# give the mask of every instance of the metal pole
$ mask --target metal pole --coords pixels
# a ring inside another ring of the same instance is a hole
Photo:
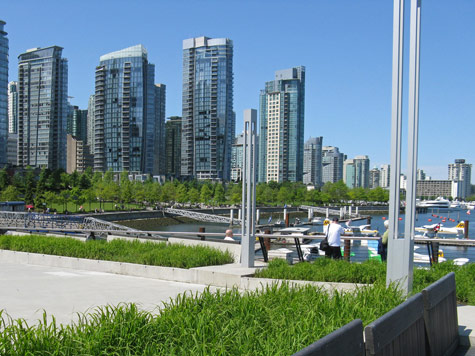
[[[418,136],[419,86],[420,52],[420,26],[421,0],[411,0],[410,35],[410,50],[408,124],[408,173],[406,203],[406,216],[404,238],[398,239],[399,201],[399,178],[400,174],[402,97],[402,64],[404,12],[404,0],[394,0],[393,56],[393,94],[391,164],[390,216],[387,276],[387,284],[394,282],[398,283],[402,290],[407,294],[412,291],[413,269],[414,224],[415,224],[417,168]]]
[[[400,204],[400,195],[401,149],[402,104],[403,45],[404,31],[404,0],[394,0],[393,17],[393,47],[392,70],[392,102],[391,125],[391,151],[389,211],[389,230],[388,247],[387,270],[386,281],[387,285],[399,279],[401,272],[396,270],[400,267],[400,254],[398,242],[398,223]]]
[[[255,255],[255,205],[256,201],[255,190],[255,141],[257,121],[257,111],[253,109],[246,109],[244,112],[244,132],[243,155],[243,173],[242,196],[242,224],[241,263],[242,267],[253,267]]]

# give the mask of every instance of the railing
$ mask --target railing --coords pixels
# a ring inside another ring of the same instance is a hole
[[[208,222],[221,223],[229,224],[233,223],[238,225],[242,223],[240,219],[232,219],[232,220],[228,217],[210,214],[201,213],[193,211],[187,210],[178,209],[170,208],[165,208],[162,210],[166,213],[191,218],[195,220]]]
[[[429,355],[434,356],[453,355],[459,344],[456,298],[455,274],[452,272],[431,285],[368,325],[364,330],[364,342],[363,337],[361,320],[357,319],[312,344],[293,356],[327,355],[368,355],[375,356],[398,355]],[[365,348],[361,351],[363,344]]]
[[[15,229],[26,230],[41,229],[60,230],[64,229],[83,230],[99,230],[122,231],[138,231],[138,230],[121,225],[101,220],[96,218],[73,215],[48,214],[24,212],[8,212],[2,211],[0,214],[0,229]]]

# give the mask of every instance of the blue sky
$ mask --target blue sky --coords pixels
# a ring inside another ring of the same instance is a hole
[[[237,117],[236,133],[242,132],[242,113],[245,108],[258,108],[259,93],[265,82],[273,79],[274,71],[300,65],[306,65],[306,88],[305,139],[314,136],[323,136],[324,145],[336,146],[350,158],[359,155],[369,155],[372,167],[390,162],[391,71],[392,49],[392,0],[386,0],[253,0],[188,0],[137,1],[111,0],[55,1],[7,0],[2,3],[1,19],[5,21],[10,43],[10,80],[17,80],[17,56],[28,48],[58,45],[64,47],[63,56],[69,60],[69,93],[72,104],[86,109],[89,95],[94,92],[94,71],[101,55],[140,43],[147,48],[150,62],[156,64],[156,82],[167,84],[167,116],[181,115],[182,57],[182,39],[200,36],[231,38],[234,43],[234,107]],[[464,157],[468,163],[475,163],[475,45],[475,0],[422,0],[419,166],[435,179],[447,179],[447,164]],[[404,149],[403,158],[408,155]]]

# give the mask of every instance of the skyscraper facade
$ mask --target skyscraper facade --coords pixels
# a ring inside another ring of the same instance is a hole
[[[368,156],[357,156],[353,159],[349,159],[345,160],[344,164],[343,173],[343,178],[346,185],[350,188],[369,188],[370,184],[370,172],[369,168],[370,162]]]
[[[381,165],[380,174],[380,186],[383,188],[389,188],[390,186],[390,165],[388,164],[383,164],[385,165]]]
[[[322,184],[322,147],[323,137],[317,137],[311,138],[305,142],[304,147],[303,172],[303,184],[313,184],[317,187],[320,187]]]
[[[165,126],[166,104],[166,84],[156,84],[155,87],[155,131],[153,140],[154,144],[153,151],[159,153],[154,155],[154,167],[153,174],[157,174],[164,175],[166,171],[166,163],[165,140]]]
[[[460,181],[461,183],[457,198],[461,198],[463,199],[471,195],[471,170],[472,164],[465,163],[465,159],[456,159],[455,162],[448,165],[448,180],[456,181]]]
[[[8,83],[8,134],[16,134],[18,131],[18,82],[13,81]]]
[[[323,184],[328,182],[335,183],[343,179],[343,163],[345,159],[345,155],[339,151],[338,147],[328,146],[323,146],[322,151],[322,182]]]
[[[182,117],[174,116],[169,118],[165,125],[166,137],[166,172],[165,172],[167,176],[177,178],[181,176],[181,139]]]
[[[7,152],[8,122],[8,60],[9,44],[7,36],[7,32],[4,31],[5,22],[0,19],[0,167],[6,165],[7,161]]]
[[[276,71],[274,80],[266,83],[265,89],[261,91],[260,98],[259,167],[258,180],[262,182],[277,181],[275,182],[290,181],[294,182],[302,181],[303,171],[304,139],[305,70],[304,66]]]
[[[87,114],[88,116],[87,110],[82,110],[77,106],[71,106],[70,111],[67,118],[67,126],[66,133],[72,135],[75,139],[80,140],[85,144],[87,143]]]
[[[182,176],[200,179],[229,180],[230,176],[231,148],[234,135],[235,117],[233,110],[233,44],[231,40],[224,38],[213,39],[205,37],[200,37],[183,40],[183,83],[182,116],[182,137],[181,170]]]
[[[380,170],[376,167],[370,170],[370,184],[369,188],[372,189],[379,187],[380,187]]]
[[[88,102],[87,117],[87,145],[91,154],[94,155],[95,139],[95,95],[90,95]]]
[[[99,65],[96,69],[95,81],[94,146],[94,171],[105,171],[111,169],[115,172],[127,171],[141,173],[155,174],[157,170],[155,157],[158,153],[155,146],[157,120],[156,116],[155,95],[155,66],[148,62],[147,50],[141,45],[137,45],[101,56]]]
[[[66,168],[66,124],[68,109],[68,66],[67,59],[62,58],[62,47],[52,46],[45,48],[37,48],[29,50],[19,56],[18,79],[18,91],[20,100],[18,106],[18,165],[22,167],[28,166],[53,169]]]

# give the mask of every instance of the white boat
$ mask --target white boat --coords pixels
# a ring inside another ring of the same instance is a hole
[[[450,201],[442,197],[439,197],[434,200],[426,200],[420,201],[416,203],[416,206],[422,208],[449,208],[451,203],[450,202]]]
[[[455,201],[452,201],[449,207],[452,209],[463,209],[463,210],[467,209],[465,202],[461,202],[457,200],[453,200]]]
[[[315,225],[323,225],[323,221],[322,219],[318,217],[314,217],[311,221],[312,224]]]

